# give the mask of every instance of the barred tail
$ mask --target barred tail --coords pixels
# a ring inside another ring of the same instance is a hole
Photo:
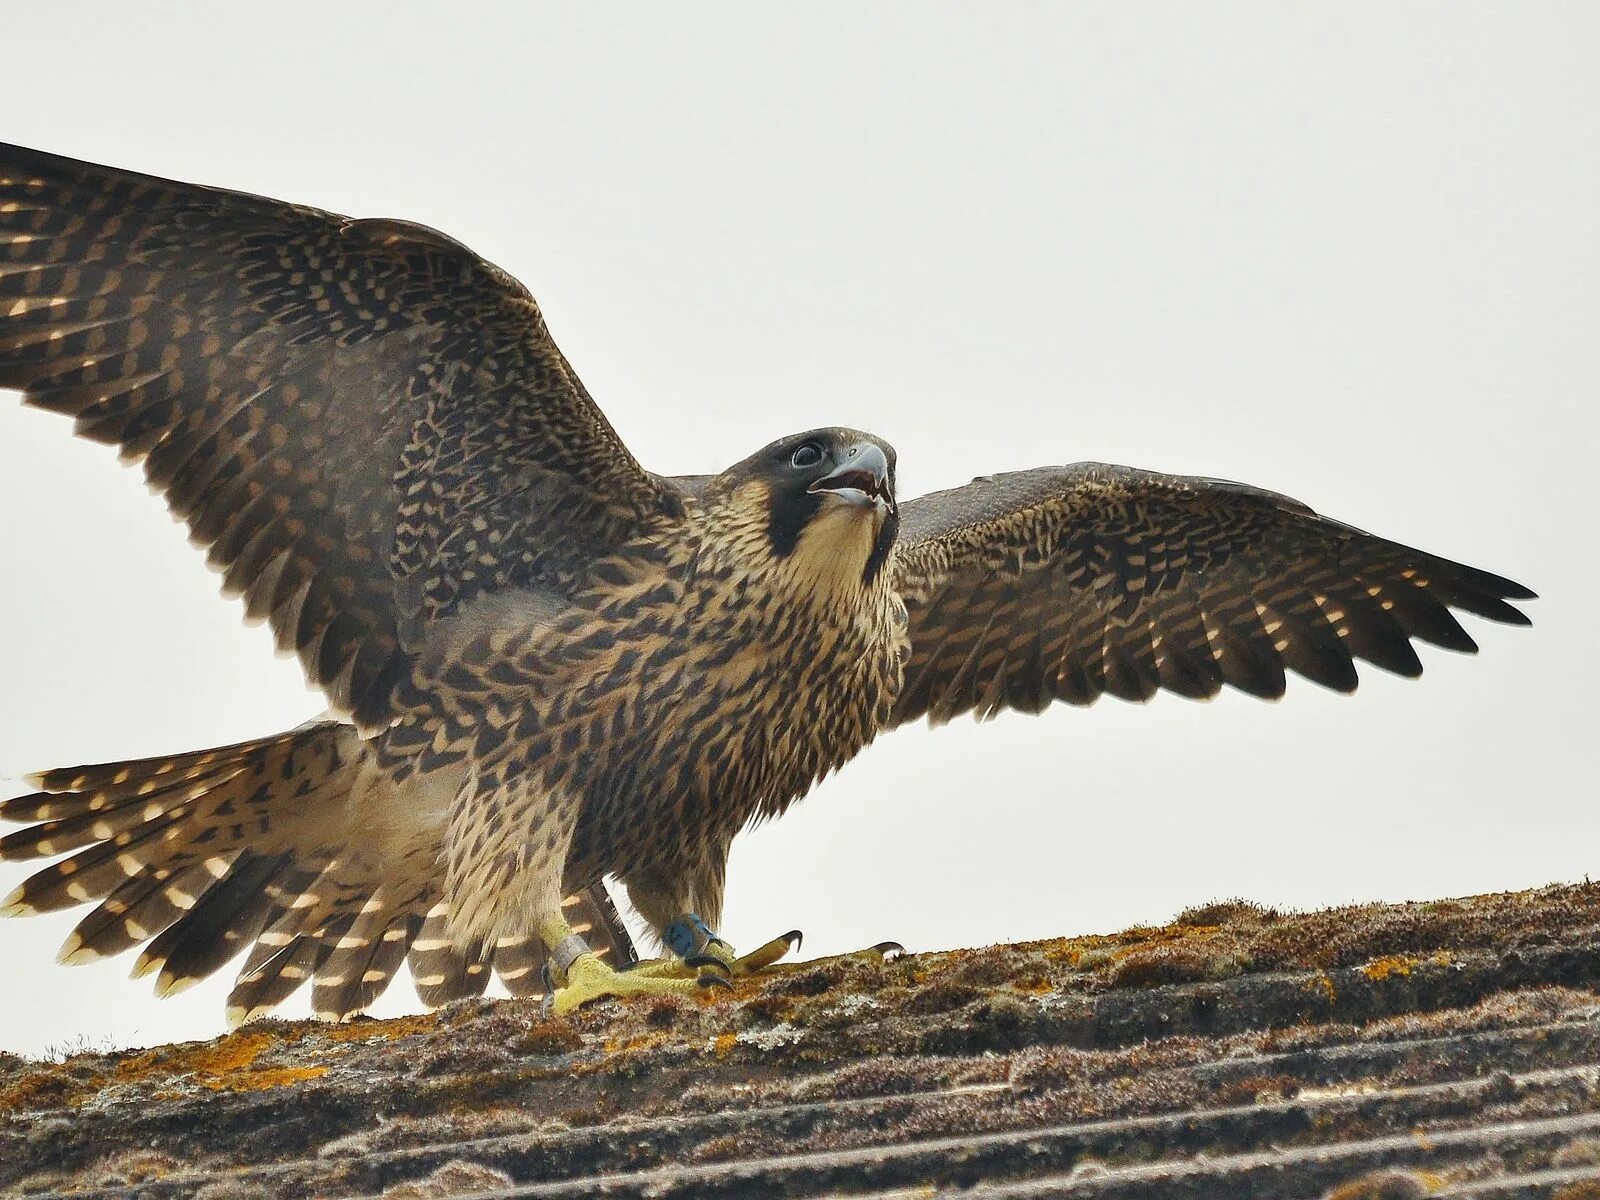
[[[448,910],[442,900],[441,825],[428,820],[422,799],[375,779],[365,746],[353,726],[325,721],[274,737],[183,755],[52,771],[31,778],[40,791],[0,803],[0,817],[29,826],[0,839],[0,861],[67,855],[31,876],[0,902],[0,916],[28,915],[98,902],[63,944],[58,961],[69,964],[95,961],[148,942],[133,968],[134,977],[157,973],[157,995],[179,992],[249,951],[227,1005],[235,1023],[271,1010],[309,980],[316,1014],[339,1020],[373,1003],[408,957],[421,1000],[430,1006],[482,993],[493,969],[516,995],[541,991],[542,948],[536,941],[510,940],[472,952],[453,946],[444,935]],[[594,944],[620,960],[632,958],[632,943],[601,885],[567,900]]]

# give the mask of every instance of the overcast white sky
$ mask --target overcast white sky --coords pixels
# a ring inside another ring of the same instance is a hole
[[[1360,693],[1343,699],[1298,680],[1277,706],[1229,694],[1205,706],[1171,698],[892,734],[781,820],[740,840],[732,861],[726,935],[748,946],[797,925],[815,954],[897,937],[915,950],[1116,929],[1226,894],[1291,906],[1452,895],[1580,878],[1600,864],[1593,770],[1597,338],[1600,309],[1600,6],[1441,4],[858,5],[633,7],[609,19],[590,7],[292,4],[194,10],[188,4],[21,6],[7,13],[4,139],[149,172],[442,227],[526,281],[587,385],[645,464],[668,473],[715,471],[777,435],[830,422],[868,428],[898,445],[904,497],[992,471],[1089,458],[1240,479],[1287,492],[1358,526],[1510,575],[1541,591],[1532,631],[1473,624],[1476,660],[1424,649],[1427,676],[1409,683],[1368,670]],[[51,417],[0,404],[0,773],[209,746],[292,727],[322,707],[260,629],[250,630],[137,475]],[[218,1032],[227,978],[160,1004],[124,977],[131,960],[60,969],[52,955],[80,913],[0,923],[0,1048],[33,1052],[76,1040],[141,1044]],[[417,1004],[404,980],[377,1011]]]

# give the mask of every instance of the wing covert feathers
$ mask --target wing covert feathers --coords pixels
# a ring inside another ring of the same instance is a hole
[[[1085,705],[1106,694],[1141,702],[1162,689],[1195,698],[1212,697],[1224,684],[1267,699],[1283,694],[1286,670],[1342,692],[1357,686],[1356,659],[1408,677],[1422,673],[1412,639],[1470,653],[1477,647],[1451,609],[1506,623],[1527,624],[1527,616],[1506,601],[1531,599],[1534,593],[1508,579],[1388,541],[1320,516],[1296,500],[1245,485],[1088,463],[994,476],[903,504],[896,584],[908,607],[912,650],[894,724],[926,716],[936,724],[973,710],[982,718],[1006,707],[1036,713],[1056,700]]]
[[[0,144],[0,387],[22,390],[29,404],[73,417],[79,435],[113,444],[143,469],[255,618],[265,619],[334,706],[369,726],[383,723],[393,684],[423,626],[479,592],[569,571],[645,519],[673,507],[673,494],[635,463],[556,348],[531,297],[510,277],[437,231],[399,221],[361,221],[259,197],[166,181]]]

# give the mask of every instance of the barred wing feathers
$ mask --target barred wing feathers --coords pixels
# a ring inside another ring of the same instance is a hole
[[[912,652],[893,724],[927,717],[937,724],[972,710],[985,717],[1005,708],[1037,713],[1056,700],[1087,705],[1103,694],[1143,701],[1161,689],[1196,698],[1212,696],[1225,684],[1264,698],[1282,695],[1288,670],[1342,692],[1356,688],[1358,658],[1407,677],[1422,672],[1412,638],[1468,653],[1477,648],[1451,609],[1515,625],[1529,620],[1507,601],[1531,599],[1534,593],[1508,579],[1382,539],[1324,517],[1289,497],[1227,481],[1165,475],[1119,466],[1087,463],[990,476],[904,504],[895,582],[908,608]]]
[[[398,221],[354,219],[245,194],[180,184],[0,144],[0,387],[22,390],[28,404],[71,415],[81,435],[117,445],[143,468],[255,618],[265,618],[335,706],[371,726],[386,721],[392,685],[427,623],[480,591],[527,581],[561,581],[641,523],[675,514],[676,496],[636,464],[551,341],[535,302],[517,282],[441,233]]]

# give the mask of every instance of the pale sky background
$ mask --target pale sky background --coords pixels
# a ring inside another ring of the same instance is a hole
[[[725,934],[746,947],[798,925],[812,955],[895,937],[920,950],[1122,928],[1222,895],[1300,907],[1369,899],[1424,899],[1578,879],[1600,867],[1600,820],[1593,777],[1596,396],[1600,394],[1600,5],[1430,4],[863,5],[630,7],[304,4],[22,5],[7,11],[4,139],[137,170],[442,227],[529,284],[567,355],[641,460],[666,473],[717,471],[777,435],[832,422],[870,428],[898,446],[903,498],[992,471],[1089,458],[1252,481],[1380,534],[1506,574],[1541,591],[1531,631],[1466,621],[1484,650],[1475,660],[1424,648],[1425,678],[1402,682],[1368,667],[1352,699],[1294,680],[1284,702],[1157,700],[895,733],[733,853]],[[179,528],[110,450],[71,439],[64,420],[0,404],[0,773],[206,747],[290,728],[322,708],[262,629],[247,629]],[[146,1044],[219,1032],[228,977],[159,1004],[125,976],[132,959],[61,969],[52,956],[83,911],[0,923],[0,1048],[34,1053],[67,1043]],[[376,1011],[417,1006],[403,979]],[[0,892],[26,872],[0,868]]]

